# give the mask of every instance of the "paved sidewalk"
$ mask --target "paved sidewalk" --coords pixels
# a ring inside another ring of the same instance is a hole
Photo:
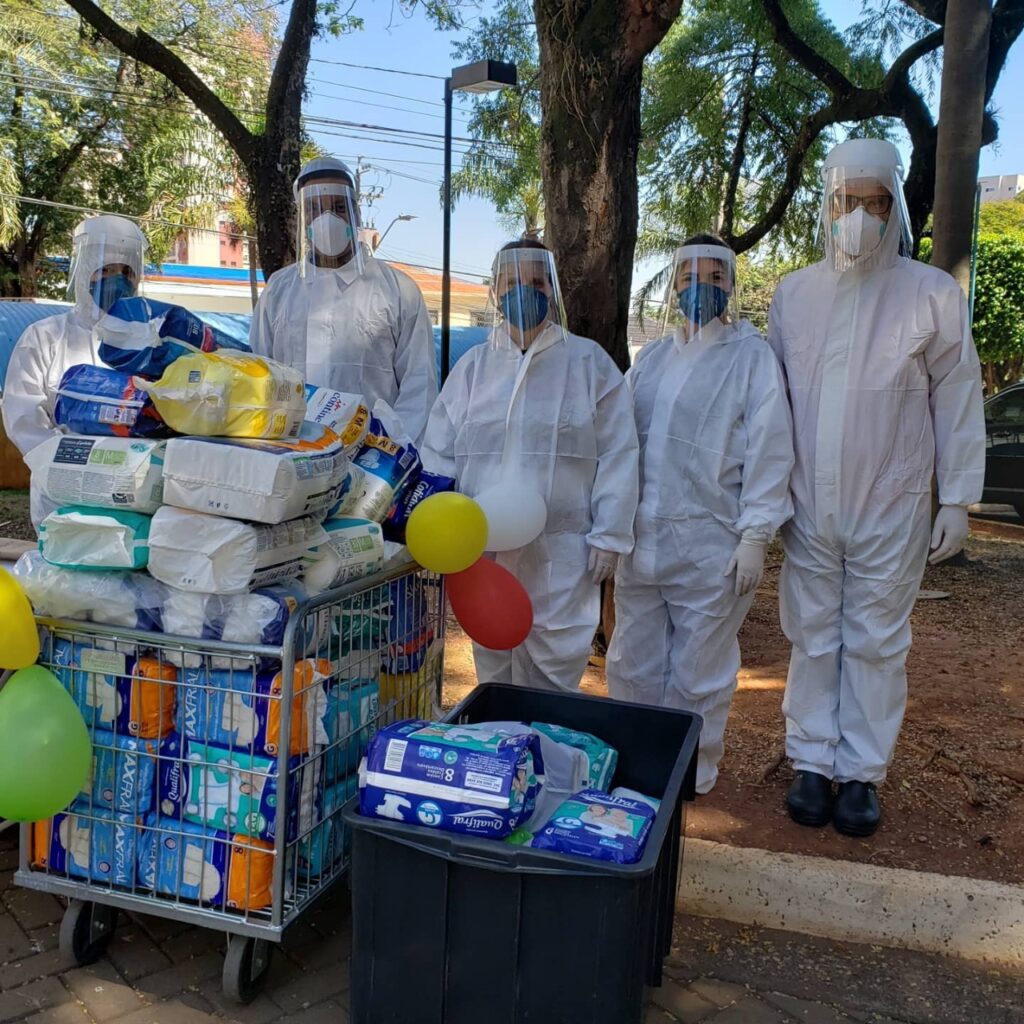
[[[224,938],[219,933],[183,927],[157,918],[123,916],[105,959],[90,968],[69,968],[58,953],[58,928],[64,910],[58,899],[11,885],[15,856],[11,834],[0,835],[0,1022],[26,1021],[37,1024],[201,1024],[227,1021],[250,1024],[348,1024],[348,957],[350,941],[347,894],[343,887],[290,932],[282,951],[276,951],[265,994],[242,1009],[226,1001],[221,992]],[[1019,1024],[1024,1021],[1020,997],[1022,979],[992,976],[937,958],[830,943],[687,918],[677,928],[677,945],[648,1015],[648,1024]]]

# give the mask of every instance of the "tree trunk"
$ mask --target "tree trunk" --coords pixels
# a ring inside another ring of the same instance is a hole
[[[555,253],[570,330],[600,343],[623,370],[628,366],[627,330],[638,219],[637,155],[640,136],[641,83],[644,57],[659,43],[678,13],[682,0],[647,2],[632,0],[534,0],[539,47],[542,108],[542,156],[545,209],[545,240]]]
[[[260,145],[252,165],[248,168],[249,194],[249,208],[256,228],[257,250],[265,281],[280,268],[295,261],[296,213],[291,186],[300,171],[297,138],[296,145],[290,148],[286,143],[280,146]],[[293,148],[295,153],[287,152]]]
[[[932,263],[952,274],[967,292],[969,286],[974,211],[986,92],[986,81],[992,14],[991,0],[948,0],[944,30],[944,53],[937,146]]]

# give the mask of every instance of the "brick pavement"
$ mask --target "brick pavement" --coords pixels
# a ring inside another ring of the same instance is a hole
[[[224,937],[157,918],[123,915],[105,958],[91,967],[79,968],[64,963],[58,951],[58,930],[64,907],[57,898],[12,886],[16,855],[10,833],[0,836],[0,1023],[27,1021],[33,1024],[204,1024],[228,1021],[243,1024],[348,1024],[348,955],[350,943],[347,897],[343,887],[291,930],[282,949],[275,953],[265,992],[242,1009],[226,1000],[221,991]],[[800,973],[778,963],[776,975],[759,976],[757,965],[743,964],[742,974],[758,980],[753,988],[726,974],[717,978],[701,960],[709,948],[724,961],[732,962],[693,922],[684,922],[678,932],[691,940],[691,949],[680,948],[666,967],[665,983],[653,996],[646,1024],[892,1024],[946,1022],[947,1018],[915,1014],[901,1019],[871,1012],[871,1000],[858,998],[856,986],[851,992],[811,986],[812,994],[828,991],[825,1002],[806,998],[808,990],[786,983]],[[739,946],[751,946],[749,937],[740,936]]]

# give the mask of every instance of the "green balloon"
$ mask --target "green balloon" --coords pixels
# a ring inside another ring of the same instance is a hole
[[[0,816],[15,821],[36,821],[45,819],[66,808],[83,789],[91,769],[92,751],[89,733],[81,714],[71,697],[51,671],[37,665],[16,671],[0,691]]]

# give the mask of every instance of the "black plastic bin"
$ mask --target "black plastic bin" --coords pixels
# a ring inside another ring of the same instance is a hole
[[[353,948],[351,974],[352,1024],[640,1024],[644,1015],[644,986],[660,984],[662,963],[670,949],[686,801],[693,801],[700,719],[696,715],[578,695],[566,695],[493,684],[479,687],[444,719],[449,722],[542,721],[591,732],[617,748],[620,756],[613,784],[663,799],[640,863],[618,865],[360,816],[356,799],[343,814],[352,831]]]

